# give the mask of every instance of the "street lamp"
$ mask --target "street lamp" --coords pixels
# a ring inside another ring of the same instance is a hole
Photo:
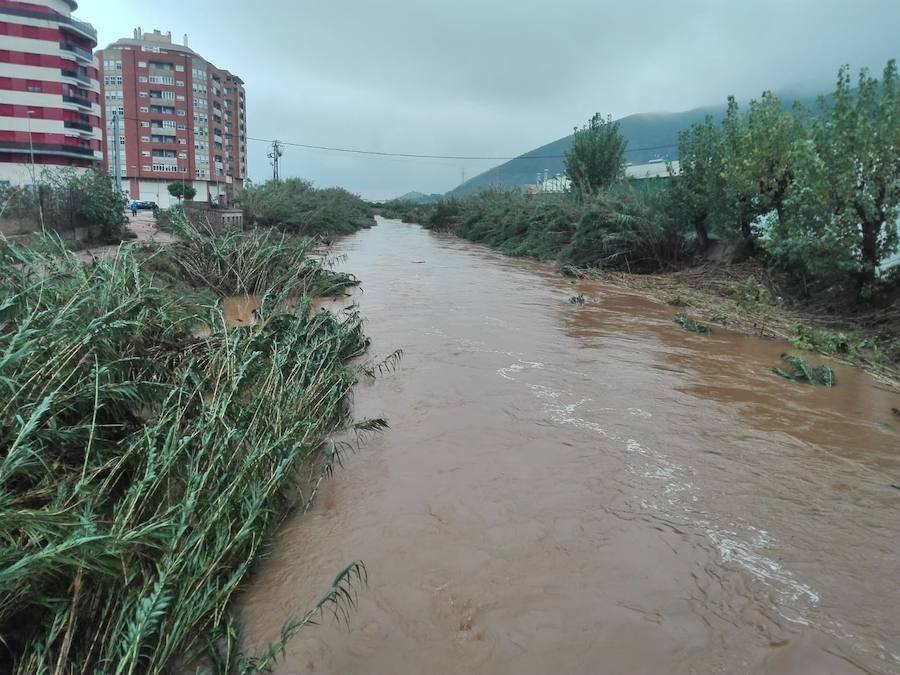
[[[31,186],[32,195],[36,198],[38,205],[39,217],[42,233],[46,234],[39,188],[36,183],[35,163],[33,141],[31,119],[36,111],[29,109],[27,112],[27,125],[29,140],[30,166]]]
[[[34,148],[33,149],[32,127],[31,120],[36,111],[29,109],[27,112],[27,127],[29,139],[30,159],[30,165],[31,187],[33,193],[36,184],[35,171]]]

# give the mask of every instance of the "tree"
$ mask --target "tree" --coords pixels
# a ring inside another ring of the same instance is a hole
[[[184,199],[191,200],[196,196],[196,189],[183,181],[176,181],[168,184],[167,189],[171,196],[178,198],[180,202]]]
[[[627,144],[620,132],[618,123],[613,121],[609,116],[605,119],[598,113],[583,127],[574,130],[571,150],[566,153],[565,162],[566,174],[576,188],[584,195],[606,190],[624,174],[624,154]]]
[[[877,291],[878,271],[882,262],[898,249],[897,221],[900,216],[900,94],[896,61],[890,60],[880,82],[861,69],[856,90],[852,87],[849,66],[842,67],[838,74],[837,85],[830,102],[820,98],[821,115],[812,124],[810,142],[796,146],[795,155],[797,177],[786,202],[787,228],[774,235],[768,245],[774,262],[829,290],[853,292],[858,300],[870,300]]]
[[[753,238],[752,224],[759,217],[775,211],[781,223],[784,219],[784,201],[795,176],[792,160],[792,152],[796,143],[805,137],[805,129],[800,116],[784,111],[781,101],[774,93],[766,91],[759,100],[751,100],[747,115],[740,112],[734,97],[729,97],[726,115],[723,121],[722,172],[725,199],[733,221],[747,241]]]
[[[724,182],[722,176],[722,133],[708,115],[703,123],[694,125],[679,134],[679,172],[670,176],[671,187],[668,193],[669,202],[673,217],[690,224],[695,230],[701,252],[709,248],[710,232],[717,214],[721,213],[724,196]]]

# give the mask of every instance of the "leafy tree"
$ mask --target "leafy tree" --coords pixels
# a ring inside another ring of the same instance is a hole
[[[196,189],[193,186],[182,181],[176,181],[168,184],[167,188],[170,195],[179,199],[179,201],[185,200],[193,200],[197,193]]]
[[[794,145],[806,135],[801,116],[784,111],[781,101],[774,93],[766,91],[759,100],[751,100],[747,114],[741,113],[734,97],[729,97],[726,115],[723,121],[723,138],[721,166],[725,201],[732,221],[746,240],[753,238],[752,224],[758,218],[774,210],[780,223],[784,218],[784,201],[796,174],[791,160]]]
[[[582,194],[586,195],[607,189],[624,174],[624,154],[627,143],[620,133],[618,123],[613,121],[610,116],[604,118],[598,113],[583,127],[574,130],[571,150],[566,153],[565,162],[566,174],[573,184]]]
[[[708,115],[702,124],[695,124],[679,134],[679,174],[670,176],[671,185],[668,196],[672,216],[691,225],[695,230],[700,250],[705,251],[709,245],[711,229],[717,215],[723,211],[724,183],[722,175],[722,133]]]
[[[820,98],[821,116],[812,122],[811,143],[796,148],[797,178],[787,202],[787,228],[773,236],[769,246],[775,263],[820,287],[833,291],[853,292],[858,299],[869,300],[877,292],[878,270],[882,262],[898,249],[897,221],[900,216],[900,94],[896,61],[890,60],[885,68],[880,82],[861,69],[856,90],[852,86],[849,66],[841,67],[830,103]]]

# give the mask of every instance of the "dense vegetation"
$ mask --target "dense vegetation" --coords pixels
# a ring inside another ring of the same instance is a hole
[[[301,179],[294,178],[281,181],[271,181],[259,186],[249,186],[240,195],[246,223],[277,227],[287,232],[304,235],[333,235],[348,234],[375,224],[371,207],[359,197],[341,188],[320,189]]]
[[[39,176],[39,189],[9,187],[0,192],[0,217],[14,218],[31,222],[36,231],[42,230],[64,232],[80,228],[95,228],[97,238],[108,241],[120,241],[126,222],[124,214],[125,198],[115,191],[107,174],[100,171],[77,171],[72,169],[44,170]]]
[[[346,585],[365,574],[359,563],[348,565],[312,612],[286,623],[281,642],[259,655],[240,654],[240,623],[229,603],[263,553],[277,525],[291,508],[306,505],[343,446],[327,439],[343,429],[356,436],[383,427],[382,420],[352,421],[347,396],[364,367],[346,364],[367,348],[358,314],[311,313],[307,292],[335,291],[356,281],[334,272],[303,243],[294,242],[273,231],[236,233],[216,241],[180,222],[181,241],[168,252],[148,254],[127,246],[118,256],[87,266],[52,241],[33,251],[0,244],[0,475],[0,671],[14,673],[147,673],[180,672],[253,673],[267,670],[286,639],[328,605],[349,602]],[[198,305],[190,286],[216,294],[250,291],[263,295],[257,323],[251,328],[229,328],[217,304]]]
[[[854,87],[847,67],[841,68],[834,93],[820,100],[817,113],[798,107],[788,112],[774,94],[766,92],[742,111],[732,97],[720,124],[709,118],[680,133],[680,173],[661,184],[621,180],[623,142],[615,122],[596,117],[576,133],[565,164],[576,191],[569,194],[524,195],[516,191],[491,190],[463,200],[449,200],[432,207],[391,205],[392,212],[421,217],[427,228],[450,230],[461,236],[491,245],[511,254],[553,259],[570,265],[636,272],[670,271],[704,259],[712,252],[738,259],[754,257],[785,276],[798,296],[845,306],[879,305],[889,301],[898,291],[898,273],[886,271],[884,263],[897,251],[900,202],[900,94],[896,64],[891,60],[879,80],[862,71]]]

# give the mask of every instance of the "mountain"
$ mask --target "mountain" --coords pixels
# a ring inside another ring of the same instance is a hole
[[[413,191],[396,198],[394,201],[409,202],[419,204],[426,204],[435,203],[443,199],[445,195],[437,194],[427,194],[415,191]]]
[[[625,155],[625,162],[633,164],[645,164],[655,159],[678,160],[677,136],[679,132],[696,123],[701,123],[708,114],[718,123],[726,113],[726,104],[716,106],[702,107],[676,113],[652,113],[631,115],[618,120],[620,131],[628,143]],[[461,197],[470,195],[491,187],[519,187],[536,182],[536,175],[547,170],[550,176],[564,172],[564,155],[571,148],[572,136],[570,135],[525,153],[514,159],[475,176],[447,193],[446,197]],[[815,109],[815,99],[784,94],[785,108],[789,108],[795,100],[811,109]]]

